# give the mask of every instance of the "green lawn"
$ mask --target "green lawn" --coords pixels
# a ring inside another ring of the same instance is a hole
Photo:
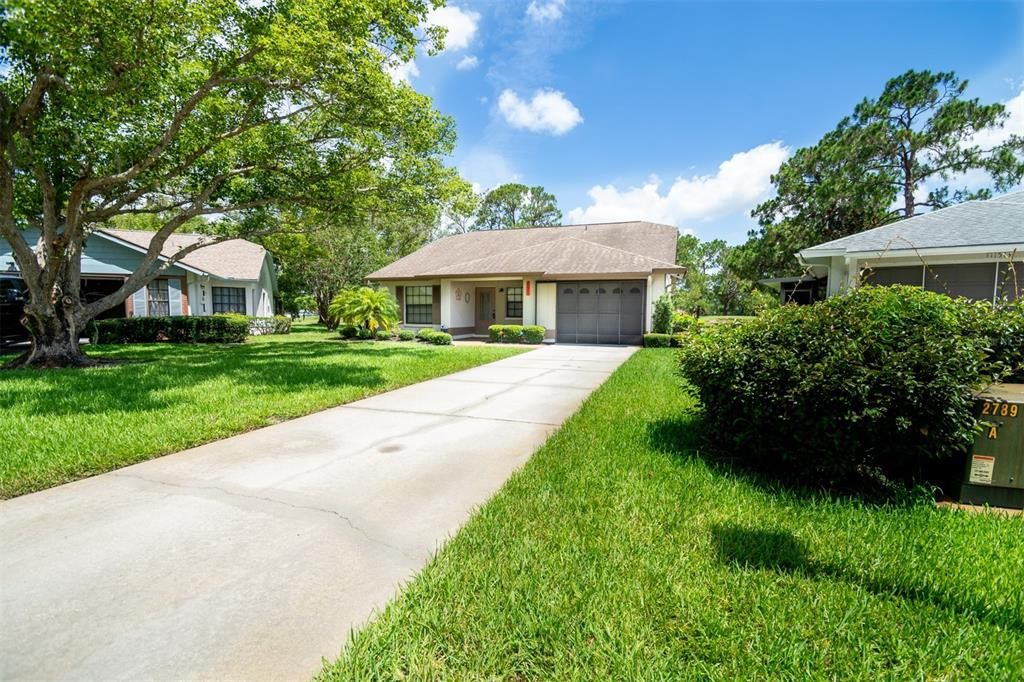
[[[413,342],[346,342],[316,326],[298,324],[291,335],[254,337],[244,344],[231,346],[152,344],[89,347],[88,353],[121,359],[124,364],[86,369],[0,371],[0,498],[12,497],[281,421],[377,393],[502,358],[525,350],[508,346],[427,346]]]
[[[381,615],[353,637],[340,659],[322,671],[322,679],[656,679],[1019,679],[1024,663],[1024,519],[936,509],[928,503],[910,507],[877,507],[800,495],[714,465],[697,454],[696,419],[675,375],[673,350],[640,350],[584,406],[470,522]]]

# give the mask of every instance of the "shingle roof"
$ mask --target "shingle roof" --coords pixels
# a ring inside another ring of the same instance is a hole
[[[266,254],[266,250],[260,245],[241,239],[235,239],[202,247],[190,253],[182,259],[181,263],[219,278],[245,280],[259,280]],[[180,249],[208,238],[204,235],[185,233],[173,233],[166,241],[162,250],[162,256],[170,257]],[[97,230],[147,250],[154,232],[112,229]]]
[[[369,275],[374,280],[437,277],[530,274],[553,275],[647,273],[656,270],[682,270],[674,263],[678,231],[674,226],[643,222],[612,223],[472,232],[443,238]]]
[[[981,246],[1024,245],[1024,190],[987,200],[969,201],[810,247],[799,252],[802,257],[813,257],[824,252],[876,252]]]

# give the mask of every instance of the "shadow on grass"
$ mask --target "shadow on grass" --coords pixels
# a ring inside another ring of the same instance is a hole
[[[94,352],[119,360],[118,365],[86,369],[50,370],[15,370],[3,377],[27,379],[26,383],[0,394],[0,409],[16,405],[28,413],[45,416],[75,413],[96,414],[114,409],[129,411],[149,411],[174,408],[183,398],[172,393],[174,389],[227,377],[234,383],[274,392],[305,390],[312,386],[336,387],[343,386],[372,389],[382,386],[389,381],[379,365],[401,358],[424,354],[422,349],[306,341],[295,343],[251,343],[227,346],[157,344],[96,347]],[[70,394],[81,398],[73,402],[60,399]]]
[[[810,556],[806,543],[786,530],[750,528],[732,524],[712,526],[711,539],[719,561],[725,566],[743,570],[761,570],[825,581],[840,581],[859,586],[881,597],[895,597],[947,610],[998,626],[1024,632],[1024,623],[1018,614],[1007,608],[995,608],[981,600],[951,597],[910,581],[884,579],[852,572],[839,565],[817,560]]]

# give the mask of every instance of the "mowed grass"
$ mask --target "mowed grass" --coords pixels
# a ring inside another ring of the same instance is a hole
[[[297,325],[291,335],[254,337],[242,345],[199,345],[147,344],[87,347],[88,354],[121,359],[125,364],[84,369],[0,371],[0,497],[7,498],[31,492],[351,401],[370,395],[513,355],[526,349],[507,346],[428,346],[412,342],[342,342],[337,335],[311,325]]]
[[[674,374],[673,350],[641,350],[603,385],[372,623],[354,635],[339,660],[326,666],[318,677],[324,680],[406,679],[605,680],[751,679],[1020,679],[1024,664],[1024,519],[919,507],[876,507],[791,493],[715,466],[697,453],[699,423]]]

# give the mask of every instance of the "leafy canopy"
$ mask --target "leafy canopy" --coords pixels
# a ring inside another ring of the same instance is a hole
[[[440,46],[441,30],[417,28],[435,3],[430,0],[270,0],[256,3],[221,0],[52,0],[48,3],[13,0],[4,4],[0,33],[5,49],[0,88],[0,222],[38,307],[60,292],[77,299],[77,277],[62,277],[61,264],[79,260],[81,243],[92,228],[129,214],[158,215],[157,236],[144,262],[119,293],[75,310],[80,321],[99,313],[153,277],[160,265],[156,257],[168,235],[190,220],[207,215],[218,220],[208,230],[218,235],[259,233],[276,229],[279,209],[311,206],[365,214],[367,197],[407,205],[432,197],[437,187],[451,177],[439,160],[453,148],[453,123],[433,110],[429,99],[388,76],[388,66],[409,58],[424,38],[432,49]],[[18,235],[25,226],[39,227],[44,237],[37,245],[26,245]]]
[[[490,190],[481,201],[476,218],[475,229],[486,230],[536,226],[549,226],[559,224],[562,218],[555,196],[540,186],[529,187],[518,183],[509,183]]]

